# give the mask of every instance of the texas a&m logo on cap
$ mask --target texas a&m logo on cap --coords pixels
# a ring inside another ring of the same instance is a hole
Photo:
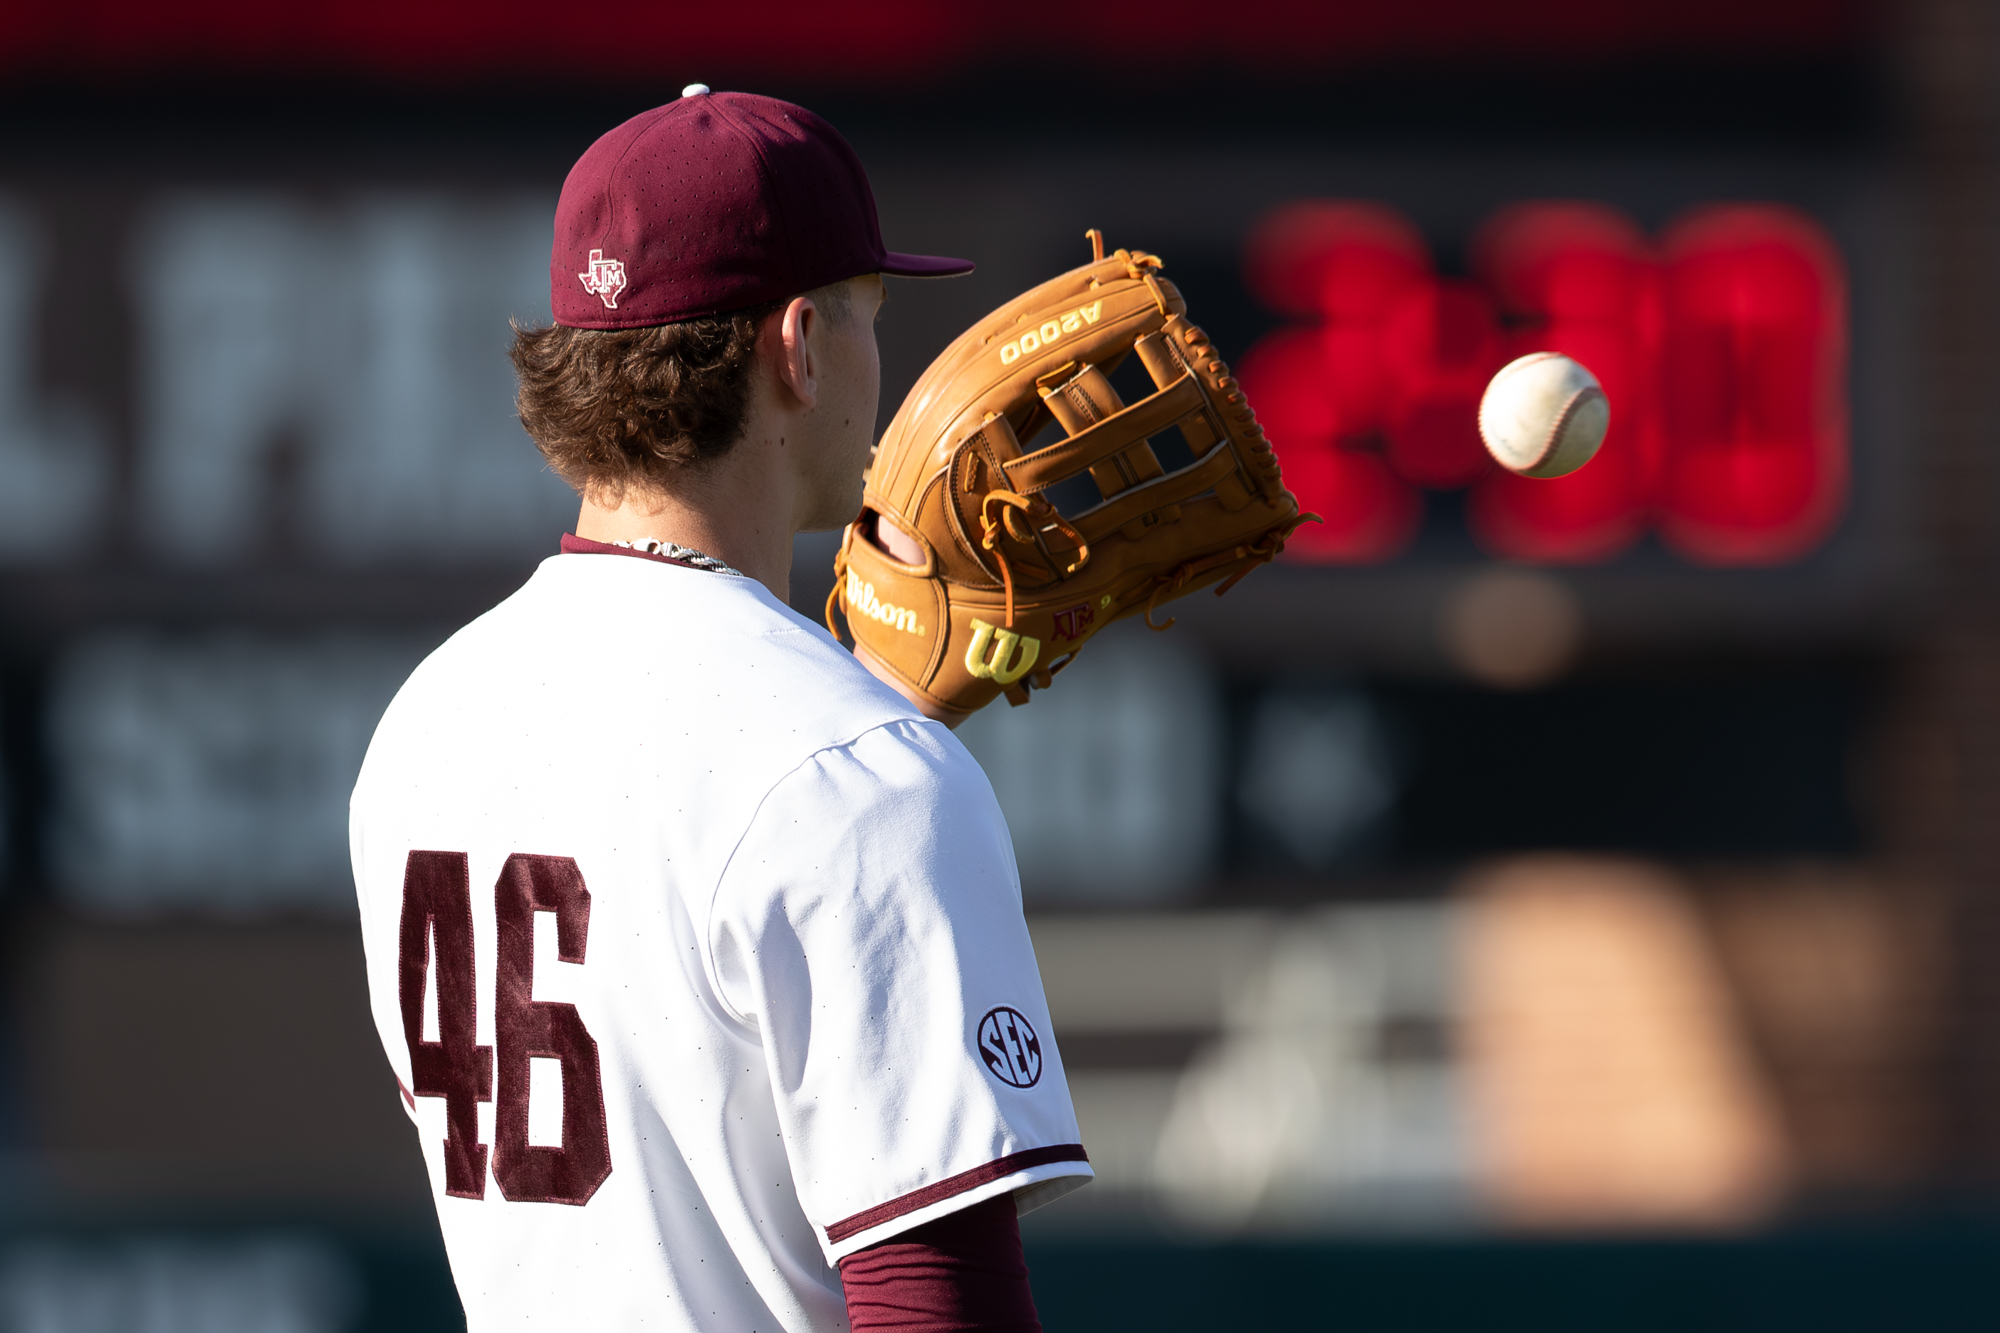
[[[1030,1088],[1039,1081],[1043,1065],[1042,1050],[1037,1034],[1025,1016],[1012,1007],[1002,1006],[989,1011],[980,1022],[977,1037],[978,1050],[989,1071],[1002,1081],[1015,1088]]]
[[[617,296],[627,285],[624,263],[616,259],[604,259],[602,249],[592,249],[589,253],[588,271],[577,274],[587,292],[600,296],[606,308],[617,309]]]

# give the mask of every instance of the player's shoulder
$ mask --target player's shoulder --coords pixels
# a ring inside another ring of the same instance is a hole
[[[912,808],[939,803],[958,808],[968,799],[998,811],[983,769],[945,725],[913,714],[907,717],[876,720],[847,737],[834,740],[804,756],[787,778],[837,788],[844,794],[840,804],[855,812],[869,806],[894,806],[908,801]]]
[[[420,728],[464,720],[579,720],[598,710],[616,710],[625,734],[669,733],[715,750],[752,751],[783,767],[881,726],[924,721],[909,703],[866,671],[825,629],[791,610],[754,579],[599,553],[551,556],[517,592],[460,630],[421,663],[393,704],[384,725]]]
[[[887,722],[807,755],[772,782],[760,796],[716,886],[718,896],[755,915],[774,893],[786,897],[796,907],[825,900],[898,901],[906,909],[918,901],[997,894],[1018,904],[1019,882],[1006,822],[986,776],[960,742],[941,723],[917,718]]]

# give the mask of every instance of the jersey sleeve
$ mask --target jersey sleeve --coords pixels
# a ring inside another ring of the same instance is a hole
[[[1009,1192],[1024,1213],[1090,1179],[1024,916],[1010,839],[989,783],[963,746],[936,724],[899,721],[813,755],[769,791],[719,880],[709,919],[710,962],[718,996],[760,1040],[798,1195],[829,1262],[942,1216]]]

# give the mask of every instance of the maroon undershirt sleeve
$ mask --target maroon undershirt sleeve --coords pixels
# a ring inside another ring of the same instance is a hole
[[[1001,1195],[915,1228],[839,1260],[851,1330],[860,1333],[1041,1333],[1030,1288],[1013,1196]]]

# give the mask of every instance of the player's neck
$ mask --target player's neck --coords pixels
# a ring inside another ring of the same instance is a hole
[[[585,496],[576,526],[577,537],[607,543],[656,539],[698,549],[755,579],[782,601],[788,600],[796,503],[789,473],[770,456],[782,445],[763,438],[753,421],[751,431],[724,456],[670,491],[629,487],[615,505],[603,495]]]

